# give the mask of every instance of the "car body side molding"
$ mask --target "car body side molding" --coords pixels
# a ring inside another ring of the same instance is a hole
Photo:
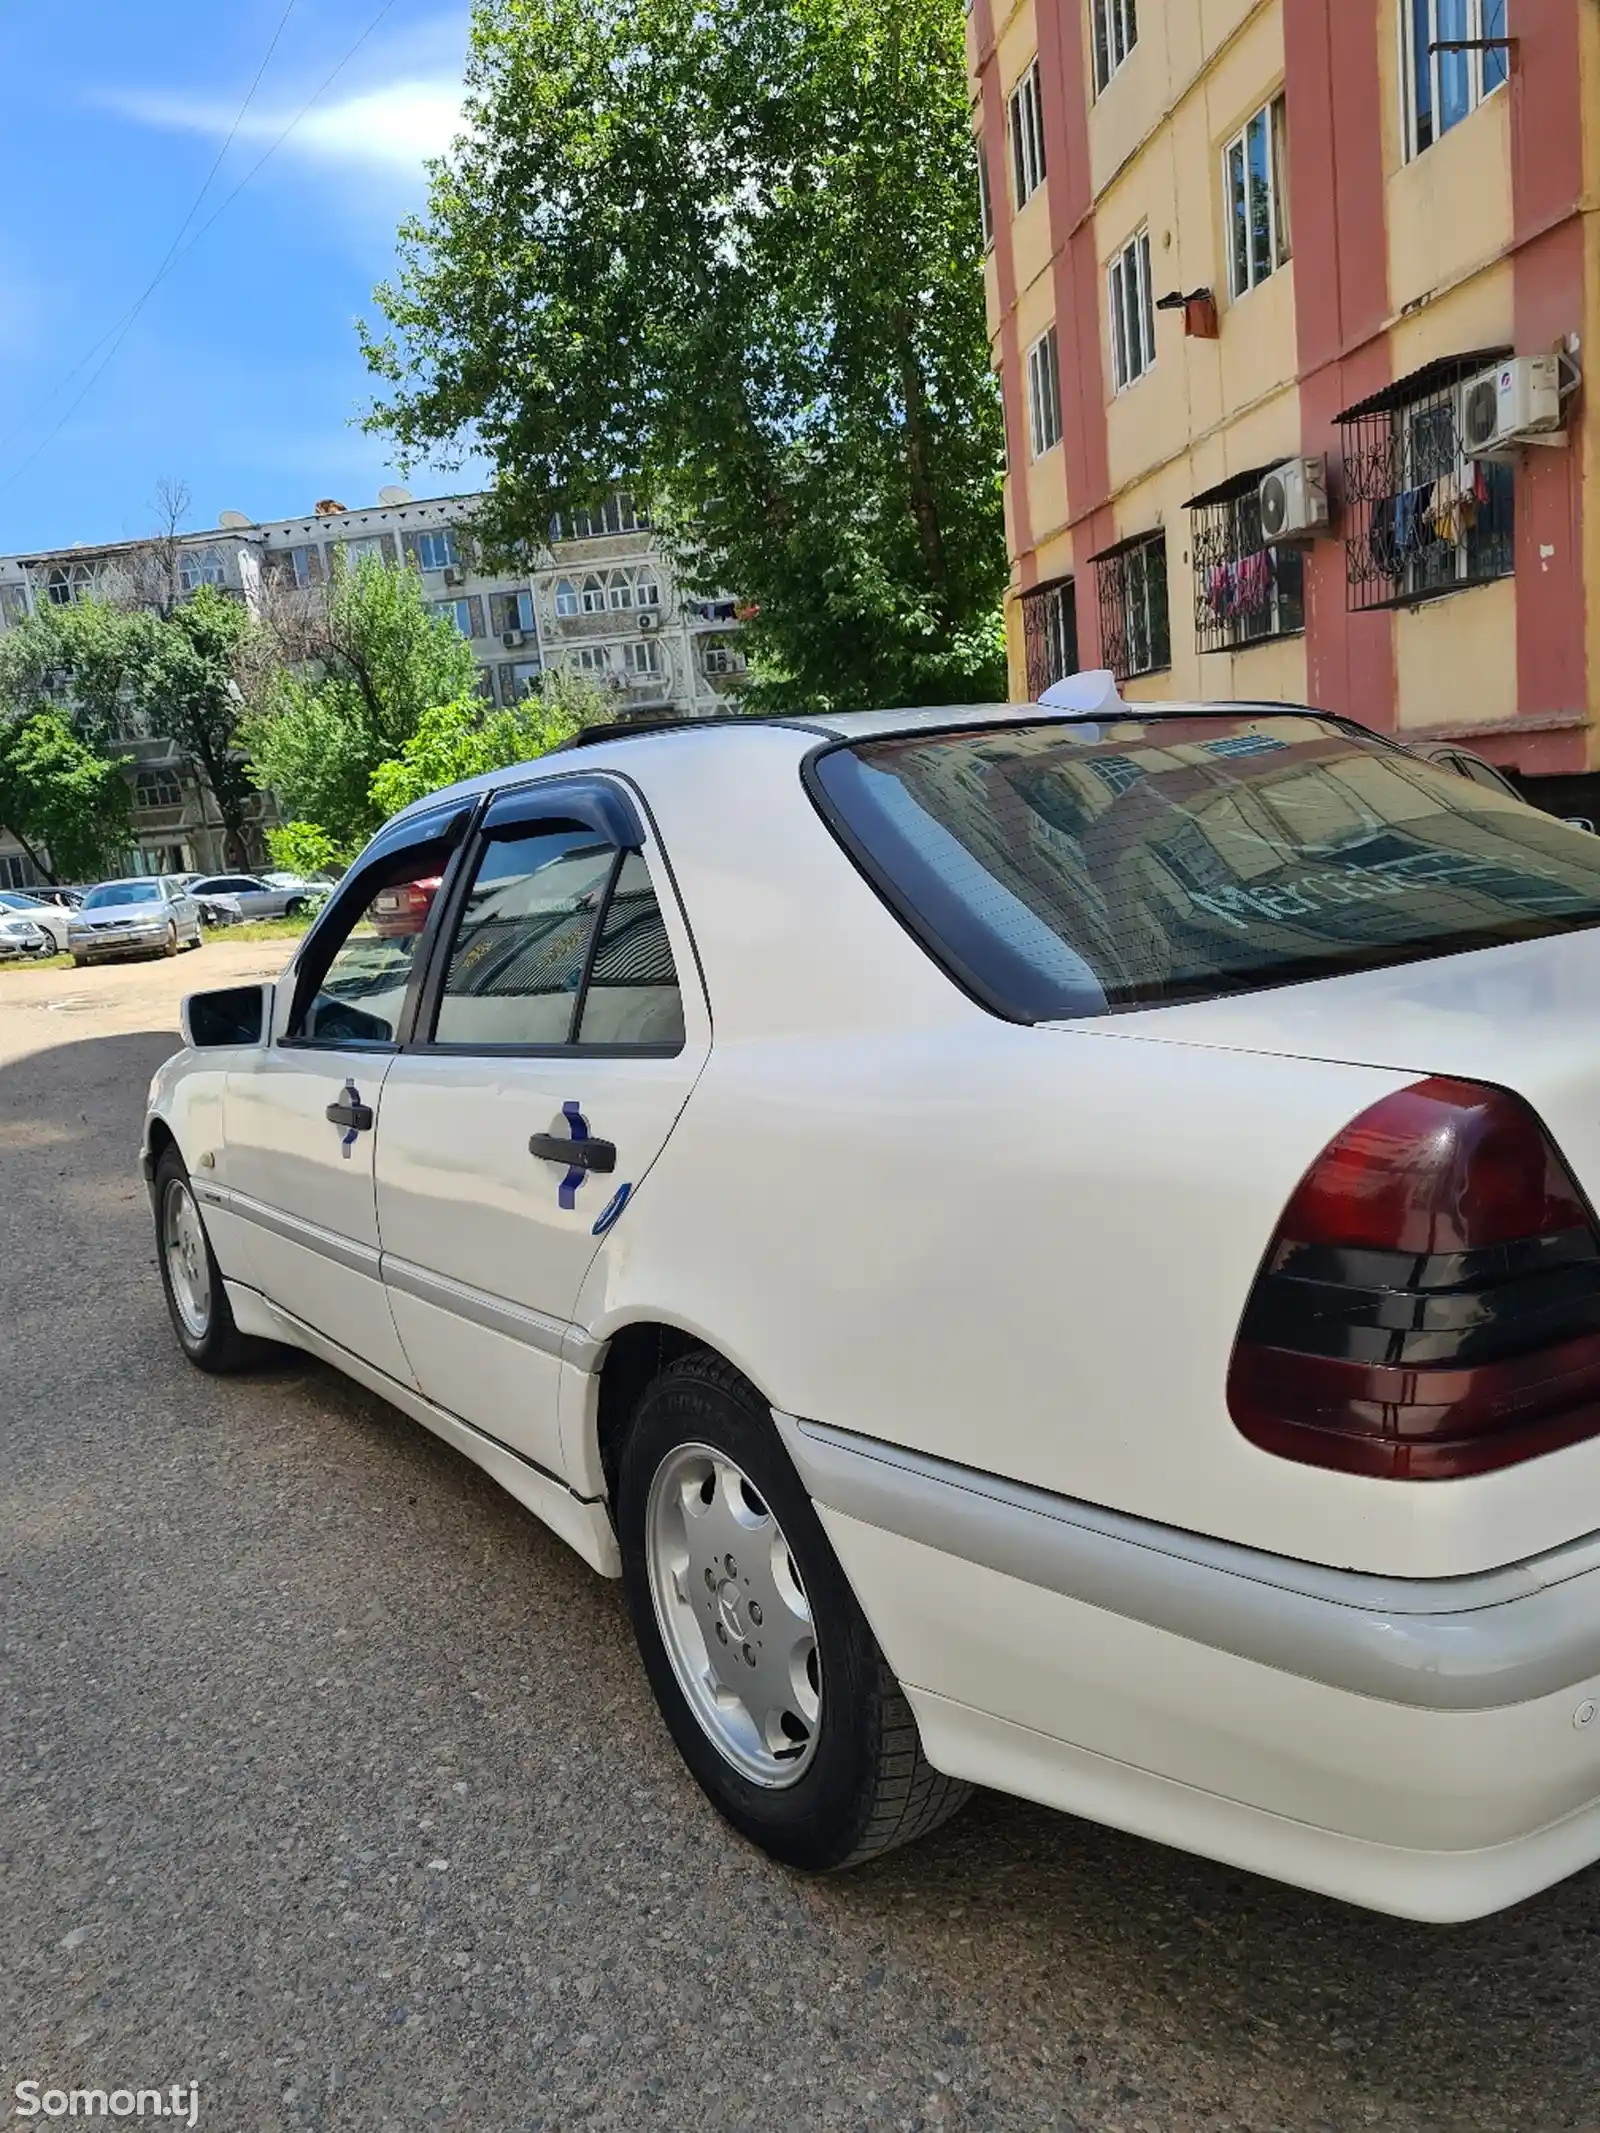
[[[1600,1670],[1600,1535],[1591,1535],[1528,1561],[1466,1578],[1409,1579],[1327,1569],[1104,1509],[774,1410],[774,1420],[810,1494],[824,1508],[1033,1585],[1314,1682],[1413,1708],[1464,1711],[1514,1706],[1585,1680]]]

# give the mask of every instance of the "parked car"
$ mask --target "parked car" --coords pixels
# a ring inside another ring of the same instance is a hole
[[[51,937],[37,920],[28,914],[0,909],[0,960],[7,961],[43,957],[54,951]]]
[[[69,920],[69,912],[55,903],[45,901],[29,893],[5,890],[0,892],[0,914],[19,915],[28,920],[48,938],[53,953],[66,953]]]
[[[203,924],[211,928],[235,925],[243,922],[244,914],[240,901],[235,896],[217,893],[196,896]]]
[[[104,882],[88,890],[79,909],[69,914],[68,947],[77,966],[131,954],[176,956],[182,946],[199,947],[203,938],[199,905],[182,883],[170,877],[141,877]]]
[[[142,1153],[175,1337],[201,1369],[232,1370],[278,1342],[340,1367],[464,1451],[624,1590],[649,1682],[683,1760],[735,1828],[794,1866],[844,1867],[935,1826],[981,1784],[1379,1909],[1439,1921],[1495,1911],[1600,1857],[1600,843],[1502,793],[1416,761],[1342,719],[1266,706],[1125,707],[1110,696],[1093,717],[1020,706],[730,721],[607,734],[407,808],[356,862],[280,982],[193,995],[182,1050],[154,1079]],[[437,879],[420,930],[374,930],[377,903]]]
[[[36,900],[68,911],[78,908],[82,902],[84,891],[76,887],[57,885],[35,884],[23,892]]]
[[[299,915],[309,910],[317,892],[305,886],[275,887],[260,875],[224,874],[197,879],[192,885],[192,893],[201,898],[224,895],[235,899],[247,921]]]
[[[370,920],[375,932],[383,938],[401,938],[420,935],[426,926],[442,877],[433,876],[422,880],[399,883],[383,890],[372,900]]]
[[[264,871],[259,878],[270,887],[289,893],[303,895],[313,907],[328,896],[337,885],[335,878],[329,875],[308,875],[279,871]]]
[[[1524,797],[1514,783],[1496,766],[1467,749],[1452,743],[1406,743],[1409,752],[1444,769],[1450,770],[1472,782],[1520,799]],[[1587,816],[1562,817],[1572,827],[1593,833],[1596,825]]]

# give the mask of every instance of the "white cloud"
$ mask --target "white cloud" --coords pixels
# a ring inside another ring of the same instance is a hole
[[[415,171],[424,157],[444,153],[460,127],[461,91],[458,77],[396,81],[313,106],[288,137],[280,153],[370,169]],[[227,137],[235,113],[206,98],[136,91],[105,91],[94,101],[140,123],[164,130],[196,133],[219,141]],[[238,128],[239,140],[266,143],[276,141],[294,117],[296,105],[277,111],[250,111]]]

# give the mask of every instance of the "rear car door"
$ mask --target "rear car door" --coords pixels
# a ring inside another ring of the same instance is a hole
[[[381,1281],[373,1169],[374,1132],[384,1088],[415,1006],[431,919],[432,897],[400,926],[386,925],[377,905],[396,885],[444,878],[466,830],[471,810],[459,807],[395,825],[375,842],[312,932],[279,994],[273,1041],[227,1079],[224,1163],[218,1180],[230,1208],[250,1223],[250,1253],[264,1294],[291,1314],[403,1383],[411,1378]]]
[[[687,932],[661,858],[626,787],[592,774],[502,793],[490,806],[445,909],[413,1040],[389,1072],[377,1144],[377,1194],[384,1272],[396,1321],[417,1382],[430,1398],[554,1473],[563,1471],[557,1413],[562,1362],[587,1363],[587,1339],[571,1318],[586,1271],[668,1138],[709,1052],[710,1024]]]

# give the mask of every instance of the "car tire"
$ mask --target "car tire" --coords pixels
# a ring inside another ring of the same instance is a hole
[[[169,1314],[180,1348],[191,1363],[209,1373],[230,1374],[263,1362],[275,1352],[272,1344],[239,1333],[185,1164],[176,1147],[169,1144],[157,1163],[153,1194],[158,1262]]]
[[[292,919],[301,917],[305,914],[307,907],[305,899],[301,897],[294,897],[285,905],[284,916]]]
[[[646,1387],[624,1448],[616,1495],[624,1584],[630,1616],[654,1696],[685,1764],[720,1813],[747,1839],[787,1866],[820,1873],[852,1867],[934,1829],[963,1805],[972,1787],[936,1771],[925,1759],[914,1715],[874,1638],[759,1394],[723,1359],[701,1350],[674,1361]],[[731,1716],[726,1687],[740,1678],[741,1655],[750,1667],[768,1718],[759,1722],[742,1702]],[[694,1502],[708,1507],[707,1529],[689,1532]],[[732,1549],[749,1549],[741,1567]]]
[[[89,967],[91,959],[81,954],[74,954],[72,958],[74,967],[79,970]]]
[[[169,924],[161,952],[162,956],[168,959],[175,958],[179,952],[179,941],[177,929],[175,922]]]

